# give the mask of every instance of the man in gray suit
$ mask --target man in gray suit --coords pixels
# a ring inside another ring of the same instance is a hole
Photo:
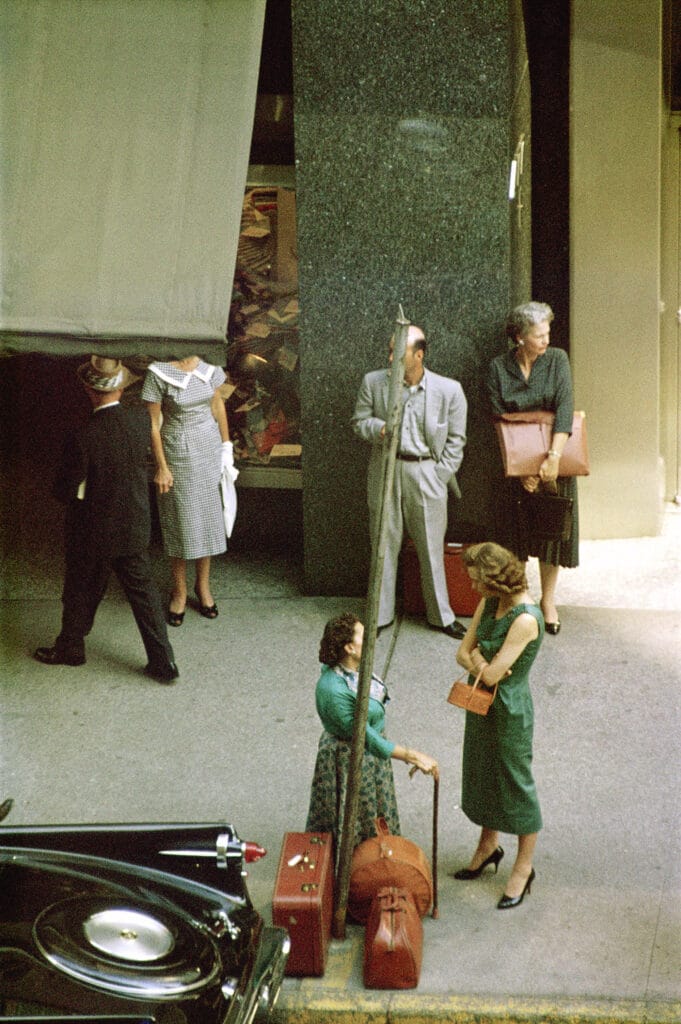
[[[455,639],[462,639],[465,628],[456,621],[449,602],[443,561],[447,516],[448,486],[460,497],[455,474],[461,464],[466,438],[467,403],[461,386],[457,381],[438,375],[425,368],[426,340],[421,328],[411,324],[408,331],[404,376],[402,413],[393,487],[387,498],[388,535],[378,615],[379,631],[394,620],[397,568],[405,529],[415,544],[420,566],[421,581],[428,622]],[[382,443],[389,411],[389,368],[368,373],[362,381],[352,421],[354,433],[372,444],[368,476],[368,499],[372,539],[380,509],[382,479]],[[394,338],[390,342],[389,364],[393,361]]]

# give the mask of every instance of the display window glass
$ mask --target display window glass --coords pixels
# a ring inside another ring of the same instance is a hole
[[[269,184],[260,181],[247,184],[244,198],[227,336],[226,370],[228,378],[222,388],[238,464],[292,469],[300,465],[301,449],[299,367],[299,321],[295,189],[291,184]]]

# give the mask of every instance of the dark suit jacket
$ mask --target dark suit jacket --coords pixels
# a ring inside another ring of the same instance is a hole
[[[93,411],[87,423],[66,440],[53,492],[56,498],[67,505],[67,532],[70,540],[90,556],[111,557],[134,554],[148,547],[150,536],[149,488],[147,470],[147,453],[150,442],[150,424],[147,412],[143,408],[123,406],[119,404]],[[79,484],[85,480],[85,494],[82,500],[78,499]]]

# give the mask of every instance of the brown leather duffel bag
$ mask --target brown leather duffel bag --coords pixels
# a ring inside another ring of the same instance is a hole
[[[374,989],[408,989],[417,987],[421,971],[423,942],[423,926],[412,897],[404,888],[387,887],[379,890],[372,904],[366,927],[363,970],[364,986]]]
[[[353,853],[350,870],[348,909],[351,916],[360,923],[365,923],[368,918],[372,901],[379,891],[387,886],[406,889],[413,899],[420,918],[427,914],[433,901],[433,877],[425,854],[417,844],[403,837],[391,834],[384,818],[375,819],[377,836],[368,839],[358,845]]]

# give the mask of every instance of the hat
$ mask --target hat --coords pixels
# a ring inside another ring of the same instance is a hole
[[[110,392],[122,390],[138,379],[117,359],[92,355],[89,362],[79,366],[76,372],[83,385],[99,392]]]

